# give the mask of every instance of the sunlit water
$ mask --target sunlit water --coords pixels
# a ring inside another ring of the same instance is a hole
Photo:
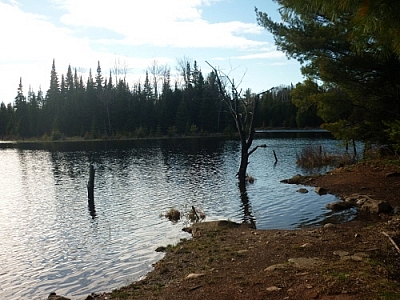
[[[0,150],[0,185],[1,189],[0,208],[0,299],[46,299],[48,294],[53,291],[73,297],[79,297],[94,292],[108,291],[137,280],[151,270],[152,264],[163,256],[154,251],[157,247],[178,242],[180,238],[191,238],[181,230],[189,221],[184,217],[175,225],[160,215],[174,207],[187,215],[192,205],[202,209],[207,216],[206,220],[227,219],[239,222],[245,220],[255,222],[258,229],[312,227],[328,222],[338,222],[351,219],[356,212],[352,211],[345,214],[333,214],[325,208],[326,203],[336,200],[333,195],[318,196],[311,187],[306,187],[310,192],[306,194],[296,192],[301,186],[282,184],[280,180],[307,172],[295,166],[296,152],[309,145],[321,145],[331,152],[340,150],[335,141],[328,139],[257,139],[253,145],[267,144],[267,148],[260,148],[251,156],[248,171],[256,180],[254,184],[248,184],[246,193],[240,193],[235,176],[239,163],[240,145],[238,141],[226,141],[215,139],[198,139],[105,143],[85,143],[55,144],[51,146],[30,145],[20,148],[5,148]],[[95,164],[95,211],[89,211],[86,187],[90,162]],[[273,149],[278,157],[278,163],[274,165]]]

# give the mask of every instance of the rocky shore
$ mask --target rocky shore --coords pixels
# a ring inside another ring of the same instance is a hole
[[[111,292],[89,295],[82,299],[283,299],[321,299],[325,300],[370,299],[400,299],[400,217],[395,209],[400,205],[400,167],[377,161],[372,161],[337,169],[327,174],[308,177],[300,177],[293,183],[323,188],[325,192],[331,193],[341,197],[340,205],[347,202],[360,208],[367,202],[382,203],[383,211],[365,210],[361,217],[348,223],[338,224],[327,224],[320,228],[308,228],[293,230],[255,230],[246,225],[226,221],[197,223],[191,229],[193,238],[165,248],[166,256],[154,265],[154,270],[149,273],[145,279]],[[67,300],[57,295],[49,295],[48,300]]]

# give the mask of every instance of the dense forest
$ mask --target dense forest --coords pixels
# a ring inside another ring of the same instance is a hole
[[[257,22],[274,36],[276,46],[290,58],[298,60],[302,64],[301,71],[305,78],[304,82],[293,85],[276,87],[265,93],[255,94],[248,89],[239,95],[243,111],[250,102],[256,104],[255,127],[315,127],[322,126],[332,132],[336,138],[347,141],[356,140],[390,146],[395,151],[400,151],[400,34],[400,1],[384,0],[380,1],[348,0],[333,1],[321,0],[274,0],[280,7],[281,21],[277,22],[256,8],[255,15]],[[234,132],[236,125],[222,98],[238,99],[233,80],[229,80],[223,92],[218,87],[216,69],[204,77],[196,62],[182,61],[179,65],[179,79],[171,80],[169,67],[150,66],[146,72],[145,81],[128,84],[122,70],[115,70],[104,78],[99,61],[95,77],[90,71],[88,78],[79,77],[76,69],[68,68],[66,75],[58,77],[54,60],[50,74],[50,86],[45,95],[42,91],[34,92],[29,88],[28,95],[24,96],[23,85],[21,80],[14,102],[8,105],[0,104],[0,135],[4,138],[19,138],[40,137],[53,140],[66,137],[103,138],[191,135]]]
[[[45,95],[41,90],[36,93],[30,89],[25,97],[21,78],[17,94],[12,104],[6,105],[2,102],[0,112],[0,133],[3,138],[40,138],[54,140],[70,137],[82,137],[88,139],[106,138],[170,136],[193,135],[219,133],[228,134],[237,130],[219,94],[214,71],[204,77],[196,61],[192,64],[187,61],[182,65],[180,75],[182,83],[178,84],[177,80],[172,84],[169,67],[154,65],[147,70],[143,84],[139,82],[129,85],[123,69],[111,70],[107,78],[102,73],[100,62],[98,62],[97,71],[93,78],[91,70],[85,80],[77,71],[69,66],[66,75],[57,75],[55,60],[53,60],[50,76],[50,86]],[[257,127],[302,127],[307,126],[318,127],[322,120],[313,112],[299,112],[291,101],[291,86],[279,86],[262,96],[257,115]],[[255,97],[249,89],[242,97]]]

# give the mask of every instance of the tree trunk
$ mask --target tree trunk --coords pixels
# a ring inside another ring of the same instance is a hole
[[[241,160],[239,169],[238,174],[239,183],[242,184],[244,184],[246,180],[248,161],[249,157],[247,144],[244,137],[241,136],[242,141],[241,154]]]
[[[237,128],[241,143],[241,160],[239,170],[237,174],[240,186],[244,185],[246,181],[247,169],[249,161],[249,156],[259,147],[266,147],[266,145],[258,146],[251,150],[250,148],[254,139],[255,131],[255,118],[259,96],[264,93],[269,92],[271,89],[265,92],[257,94],[253,99],[245,99],[241,98],[235,87],[234,82],[230,80],[228,76],[225,76],[232,86],[232,96],[226,93],[225,85],[222,84],[218,70],[207,62],[208,65],[212,68],[215,73],[216,79],[220,94],[235,122],[236,128]]]

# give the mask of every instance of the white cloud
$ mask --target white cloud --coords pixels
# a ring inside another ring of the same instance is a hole
[[[251,54],[234,57],[237,59],[243,60],[256,59],[266,59],[277,58],[281,58],[285,57],[285,54],[282,52],[275,50],[269,50],[269,51]]]
[[[176,59],[183,56],[202,61],[227,63],[228,69],[246,60],[246,68],[258,60],[280,58],[284,56],[263,39],[264,29],[256,24],[243,22],[237,17],[228,22],[212,22],[204,18],[203,9],[217,1],[229,1],[231,5],[242,6],[244,2],[228,0],[149,0],[136,1],[116,0],[111,1],[97,0],[37,0],[33,3],[28,0],[0,0],[0,38],[2,42],[0,60],[0,101],[11,102],[15,98],[20,76],[26,92],[29,85],[37,92],[41,85],[43,92],[48,89],[52,59],[56,60],[56,69],[59,75],[67,73],[68,63],[82,71],[85,82],[90,68],[94,75],[99,59],[104,77],[109,77],[109,70],[113,68],[116,60],[127,66],[130,83],[144,77],[144,70],[156,60],[161,65],[170,65],[172,72],[176,65]],[[40,10],[42,5],[46,5],[46,9]]]
[[[35,14],[24,12],[17,6],[5,4],[0,2],[0,25],[4,30],[0,30],[0,40],[7,41],[2,44],[0,61],[4,61],[9,63],[29,61],[38,62],[47,62],[53,58],[80,57],[84,59],[92,56],[91,50],[87,39],[78,39],[72,36],[70,30],[66,28],[59,28],[49,22],[42,16]]]
[[[97,28],[102,28],[123,36],[122,40],[115,39],[110,42],[129,45],[151,45],[168,47],[222,47],[226,48],[237,47],[245,48],[257,46],[264,44],[246,38],[242,35],[249,34],[258,34],[262,32],[262,28],[254,23],[250,24],[237,21],[211,24],[202,19],[202,5],[210,5],[212,1],[190,0],[158,0],[136,1],[126,7],[126,1],[122,0],[107,1],[89,0],[84,1],[78,0],[67,0],[55,2],[68,12],[62,16],[61,20],[65,25],[78,27]],[[102,42],[109,42],[103,38]]]

